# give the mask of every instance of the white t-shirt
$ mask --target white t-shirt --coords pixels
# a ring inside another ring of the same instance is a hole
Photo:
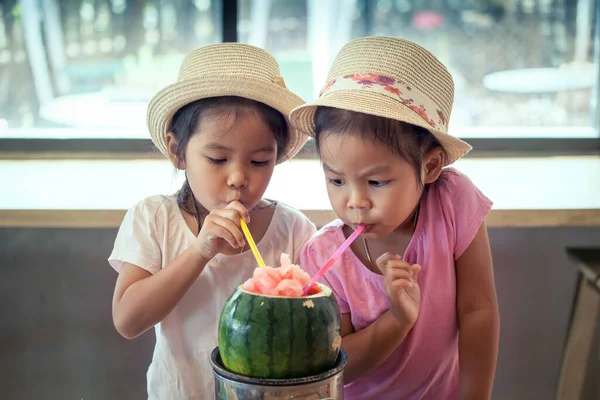
[[[214,394],[212,369],[210,363],[210,353],[217,345],[218,321],[222,307],[237,286],[250,277],[257,265],[251,251],[247,250],[238,255],[230,256],[219,254],[212,259],[177,305],[166,318],[155,326],[156,342],[152,362],[147,373],[147,388],[149,399],[169,400],[208,399]],[[120,227],[109,262],[117,272],[125,262],[139,266],[153,274],[165,267],[176,257],[194,243],[196,237],[186,224],[174,196],[158,196],[147,197],[128,211]],[[289,254],[294,262],[298,260],[301,247],[315,232],[315,225],[301,212],[282,203],[277,203],[271,222],[264,236],[257,245],[266,265],[277,266],[282,252]]]

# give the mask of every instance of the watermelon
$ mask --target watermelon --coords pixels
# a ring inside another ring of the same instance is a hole
[[[334,365],[341,347],[341,319],[338,306],[330,288],[317,283],[312,295],[301,297],[286,297],[246,292],[241,284],[227,301],[220,315],[218,334],[219,351],[225,368],[234,373],[248,377],[266,379],[289,379],[305,377],[329,371]]]

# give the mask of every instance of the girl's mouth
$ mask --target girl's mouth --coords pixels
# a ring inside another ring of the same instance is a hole
[[[231,199],[233,200],[229,200],[225,203],[228,205],[233,202],[237,202],[241,204],[245,207],[247,208],[247,206],[243,200],[239,199]]]
[[[373,226],[373,224],[354,224],[352,225],[354,229],[358,228],[359,225],[364,225],[365,227],[363,233],[369,233]]]

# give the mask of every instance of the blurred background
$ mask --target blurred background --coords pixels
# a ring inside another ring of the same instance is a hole
[[[470,177],[496,204],[487,219],[501,316],[500,348],[493,400],[600,400],[600,149],[598,87],[600,72],[600,0],[0,0],[0,317],[0,399],[95,400],[146,399],[145,375],[152,356],[154,333],[150,331],[130,342],[120,337],[112,325],[111,300],[116,274],[106,262],[125,211],[145,196],[171,193],[180,187],[182,175],[176,176],[170,163],[154,150],[146,128],[146,103],[161,87],[176,80],[181,59],[192,49],[211,43],[237,41],[264,47],[278,59],[287,86],[308,101],[316,98],[338,49],[351,39],[368,35],[391,35],[413,40],[428,49],[450,69],[456,85],[454,109],[450,121],[450,133],[466,139],[475,149],[455,166]],[[333,219],[320,168],[309,142],[296,159],[277,167],[267,195],[303,210],[319,227]],[[566,250],[591,249],[583,259]]]
[[[392,35],[413,40],[431,51],[449,68],[455,80],[456,96],[451,122],[451,132],[462,137],[598,137],[595,108],[598,76],[597,41],[593,28],[597,21],[596,2],[592,0],[243,0],[236,1],[203,0],[3,0],[0,5],[0,137],[19,137],[148,138],[145,126],[145,107],[148,100],[159,88],[175,80],[181,59],[190,49],[216,42],[234,40],[263,47],[276,56],[289,87],[307,101],[314,99],[324,82],[333,58],[342,45],[353,38],[370,35]],[[224,9],[234,7],[235,24],[223,25]]]

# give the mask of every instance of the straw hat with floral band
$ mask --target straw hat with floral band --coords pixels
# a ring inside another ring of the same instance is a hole
[[[446,152],[445,165],[449,165],[469,152],[472,148],[467,143],[448,134],[448,123],[453,103],[454,87],[452,77],[445,67],[430,53],[419,45],[403,39],[381,36],[358,38],[346,44],[337,55],[330,70],[327,83],[323,88],[318,99],[294,109],[290,115],[290,120],[298,129],[311,137],[315,136],[314,112],[318,106],[326,106],[374,115],[401,121],[427,129],[436,137]]]
[[[292,109],[304,103],[302,99],[286,88],[284,81],[280,74],[279,66],[275,58],[263,49],[251,45],[236,43],[223,43],[202,47],[192,51],[184,59],[181,65],[177,81],[160,90],[150,101],[147,112],[147,123],[153,143],[168,158],[166,138],[171,126],[173,116],[182,107],[199,99],[224,96],[237,96],[261,102],[282,113],[288,125],[289,137],[284,156],[279,158],[279,162],[293,157],[302,147],[307,140],[306,136],[298,132],[289,122],[288,115]]]

